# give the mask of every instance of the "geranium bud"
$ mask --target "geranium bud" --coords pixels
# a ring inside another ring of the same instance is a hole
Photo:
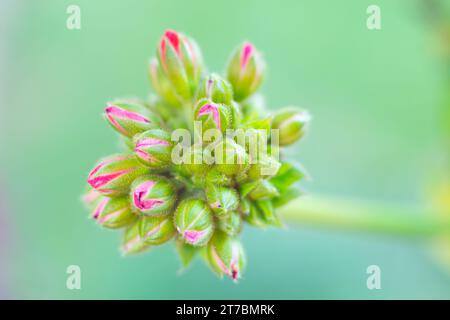
[[[134,179],[146,173],[149,170],[141,164],[132,154],[117,154],[105,158],[99,161],[92,171],[89,174],[87,182],[100,193],[107,196],[118,196],[127,194],[131,183]]]
[[[272,123],[272,129],[279,129],[279,142],[281,146],[289,145],[295,142],[303,136],[306,130],[311,119],[310,114],[306,111],[293,107],[287,107],[277,112],[274,117]]]
[[[141,177],[140,177],[133,182],[131,186],[131,201],[133,208],[147,216],[156,216],[169,214],[175,203],[176,199],[176,190],[170,181],[166,178],[154,175],[146,175]]]
[[[87,185],[86,190],[82,197],[82,200],[85,206],[89,209],[91,209],[99,200],[102,196],[102,194],[93,188],[89,185]]]
[[[237,235],[241,230],[242,226],[242,220],[240,214],[237,212],[232,212],[226,216],[222,217],[220,217],[217,221],[217,223],[218,229],[226,233],[231,236]]]
[[[107,197],[102,197],[93,211],[91,216],[101,225],[107,228],[120,228],[130,224],[137,218],[137,215],[132,212],[130,203],[126,197],[113,198]]]
[[[208,99],[205,98],[198,101],[194,113],[194,120],[201,121],[203,134],[207,129],[216,129],[224,132],[230,127],[231,123],[231,116],[230,109],[227,105],[215,103]]]
[[[158,245],[164,243],[168,241],[173,237],[175,233],[175,229],[173,225],[173,220],[171,216],[166,216],[158,217],[150,216],[148,217],[142,217],[140,220],[140,234],[145,243],[152,245]]]
[[[166,166],[171,163],[171,159],[172,143],[170,134],[163,130],[159,129],[153,129],[144,132],[138,135],[135,140],[136,141],[134,151],[138,159],[139,160],[146,165],[151,168],[161,168]]]
[[[234,99],[239,102],[244,100],[255,92],[261,84],[265,73],[265,63],[261,55],[251,43],[245,41],[234,53],[229,63],[227,71],[227,77],[233,88],[234,94]]]
[[[105,117],[114,129],[121,134],[130,138],[136,134],[160,126],[160,119],[144,106],[137,103],[113,102],[108,104],[105,110]]]
[[[239,197],[235,189],[224,187],[220,187],[212,185],[209,185],[206,190],[206,195],[208,203],[210,207],[213,211],[218,217],[229,215],[232,211],[236,210],[239,204]]]
[[[149,63],[149,74],[151,83],[157,94],[158,94],[163,98],[165,102],[172,106],[177,107],[181,106],[183,102],[182,98],[180,98],[174,89],[173,85],[167,78],[164,74],[158,61],[156,58],[152,58]]]
[[[229,82],[221,77],[217,74],[213,73],[204,79],[201,83],[198,89],[197,96],[197,100],[205,98],[215,103],[230,105],[232,101],[233,95],[232,87]]]
[[[144,242],[140,235],[140,221],[138,220],[132,224],[126,229],[123,237],[121,250],[124,255],[135,254],[143,251],[149,248],[149,245]]]
[[[253,190],[249,193],[249,197],[254,200],[259,200],[270,199],[274,197],[280,196],[279,192],[276,187],[267,180],[260,180],[259,182]]]
[[[249,167],[249,158],[244,147],[241,146],[231,139],[226,139],[218,143],[218,147],[214,149],[215,152],[216,166],[219,171],[229,176],[238,174],[246,172]]]
[[[180,155],[181,163],[176,165],[177,170],[178,170],[187,176],[198,175],[203,175],[210,170],[210,165],[205,163],[204,158],[203,149],[201,145],[192,145],[183,149],[182,155]]]
[[[191,99],[196,91],[196,87],[199,81],[203,67],[202,57],[199,49],[195,41],[180,33],[171,30],[167,30],[162,37],[157,53],[158,60],[162,71],[172,86],[177,95],[186,101]]]
[[[258,158],[257,163],[251,164],[249,169],[247,172],[248,178],[252,180],[257,180],[261,178],[267,178],[276,175],[281,165],[281,163],[274,158],[268,155],[262,155]]]
[[[219,186],[227,186],[231,184],[232,182],[232,178],[224,173],[218,170],[217,166],[213,166],[211,170],[207,172],[206,177],[206,179],[207,183]]]
[[[230,108],[232,120],[232,128],[239,128],[241,123],[242,123],[243,118],[243,114],[241,108],[241,107],[237,102],[233,101],[232,101],[230,105]]]
[[[180,203],[176,210],[174,219],[177,230],[183,240],[190,245],[199,246],[204,246],[208,242],[212,235],[214,230],[212,212],[206,203],[199,199],[186,199]]]
[[[242,246],[239,240],[229,236],[225,233],[217,230],[208,245],[208,260],[213,270],[220,276],[226,275],[230,277],[234,280],[238,280],[240,278],[245,266],[246,262],[245,254]]]

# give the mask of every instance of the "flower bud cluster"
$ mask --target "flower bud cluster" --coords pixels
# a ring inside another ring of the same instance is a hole
[[[83,198],[92,218],[104,228],[124,229],[121,249],[124,254],[137,253],[162,244],[174,239],[179,254],[184,266],[188,265],[198,252],[204,251],[204,256],[212,270],[221,276],[226,275],[237,281],[241,276],[246,262],[244,249],[239,237],[245,224],[263,228],[283,225],[275,210],[300,194],[296,183],[305,176],[299,168],[279,157],[279,150],[294,143],[304,135],[310,120],[309,114],[304,110],[292,107],[281,109],[274,114],[265,114],[262,95],[256,93],[264,80],[265,64],[262,55],[253,44],[246,42],[237,48],[229,61],[225,78],[215,73],[206,74],[200,49],[194,40],[180,33],[169,30],[162,36],[154,58],[149,61],[149,75],[155,94],[149,100],[123,99],[108,103],[104,111],[104,117],[125,143],[124,151],[101,159],[93,168],[87,178],[88,188]],[[178,129],[186,129],[195,137],[184,142],[181,149],[173,134]],[[181,154],[182,161],[174,161],[174,155]],[[255,133],[256,141],[249,138],[248,132]],[[201,126],[200,134],[195,130],[196,124]],[[267,152],[260,152],[260,147]]]

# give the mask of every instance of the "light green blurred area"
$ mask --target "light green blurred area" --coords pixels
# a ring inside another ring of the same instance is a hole
[[[177,274],[179,265],[173,245],[166,245],[140,256],[123,258],[118,251],[119,232],[100,229],[90,220],[79,199],[88,172],[97,158],[118,151],[118,137],[101,117],[102,108],[109,99],[120,96],[145,96],[151,91],[146,72],[148,57],[153,55],[160,36],[167,27],[179,30],[196,37],[211,71],[222,71],[232,49],[244,40],[251,40],[264,53],[269,67],[267,79],[262,89],[272,110],[293,103],[309,109],[313,116],[312,128],[305,140],[288,151],[307,168],[313,179],[303,185],[310,192],[405,204],[423,203],[423,189],[433,170],[439,104],[443,91],[441,66],[436,58],[429,29],[422,19],[418,2],[407,0],[376,0],[382,11],[382,30],[370,32],[366,27],[366,8],[374,1],[297,1],[99,1],[9,1],[3,14],[7,19],[5,58],[6,64],[6,103],[0,111],[2,130],[0,164],[0,190],[7,199],[4,229],[8,230],[6,270],[2,271],[8,280],[2,294],[9,297],[74,299],[109,298],[165,299],[170,298],[328,298],[333,299],[450,298],[450,277],[428,254],[427,243],[408,240],[303,227],[262,231],[248,227],[242,237],[248,254],[248,267],[240,284],[216,278],[199,260],[181,276]],[[79,292],[66,289],[66,268],[74,263],[82,269],[82,288]],[[382,290],[367,290],[366,285],[366,268],[373,264],[380,266],[382,273]],[[66,9],[72,3],[81,7],[81,30],[68,30]]]

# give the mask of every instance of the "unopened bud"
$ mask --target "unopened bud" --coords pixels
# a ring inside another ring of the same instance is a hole
[[[132,212],[130,203],[126,197],[114,198],[106,197],[102,197],[95,208],[92,213],[92,218],[96,220],[101,226],[108,228],[120,228],[130,224],[137,219],[137,215]]]
[[[163,177],[152,175],[147,175],[138,178],[132,183],[131,190],[131,201],[134,208],[146,216],[156,216],[169,214],[174,205],[176,200],[176,192],[174,187],[168,179]]]
[[[87,181],[91,186],[104,195],[113,196],[126,195],[129,191],[130,183],[136,178],[146,173],[148,169],[141,165],[134,155],[126,154],[121,154],[117,155],[113,155],[100,160],[95,167],[90,173]]]
[[[124,255],[135,254],[143,251],[149,248],[149,245],[144,242],[140,235],[140,222],[139,220],[129,226],[125,231],[123,238],[121,250]]]
[[[134,151],[138,159],[143,163],[151,168],[161,168],[167,166],[171,161],[172,142],[170,134],[163,130],[159,129],[153,129],[148,131],[144,132],[136,137],[136,142]]]
[[[86,189],[82,197],[82,201],[87,208],[90,209],[97,203],[102,196],[102,194],[93,188],[89,184],[88,186],[87,184]]]
[[[212,213],[209,207],[204,201],[197,199],[186,199],[181,202],[175,212],[175,224],[178,232],[185,242],[191,245],[198,246],[204,246],[208,242],[212,235],[214,230]]]
[[[251,43],[246,42],[238,48],[234,53],[228,65],[227,74],[228,79],[233,87],[235,101],[239,101],[237,102],[244,100],[255,92],[261,84],[265,73],[265,63],[261,55]]]
[[[279,141],[280,145],[284,146],[289,145],[295,142],[303,136],[307,128],[311,118],[310,114],[306,111],[293,107],[287,107],[277,112],[274,117],[272,123],[272,129],[279,129]]]
[[[155,115],[144,106],[140,104],[136,103],[117,102],[117,103],[111,102],[105,109],[105,117],[115,130],[125,136],[130,138],[134,136],[134,135],[159,126],[160,121],[156,115]]]
[[[254,200],[261,200],[270,199],[274,197],[280,196],[279,192],[276,187],[267,180],[261,180],[257,183],[255,188],[249,193],[249,197]]]
[[[173,237],[175,233],[175,229],[173,225],[173,220],[171,216],[167,216],[157,217],[150,216],[148,217],[142,217],[140,220],[140,233],[141,237],[145,243],[152,245],[158,245],[164,243],[168,241]]]
[[[216,166],[219,171],[227,175],[234,175],[246,172],[249,167],[249,158],[244,147],[241,146],[231,139],[226,139],[221,141],[215,149],[214,147],[215,152]]]
[[[232,211],[236,210],[239,204],[239,199],[238,194],[235,189],[224,187],[219,187],[212,185],[207,186],[206,194],[207,200],[210,207],[217,216],[221,217],[229,215]]]
[[[198,89],[197,96],[197,100],[204,98],[208,99],[215,103],[219,103],[229,105],[231,104],[233,96],[232,88],[229,82],[221,77],[217,74],[213,73],[204,79],[201,83]]]
[[[219,218],[217,223],[218,229],[226,233],[231,236],[237,235],[241,230],[242,228],[242,220],[240,214],[237,212],[232,212],[226,216],[222,217]]]
[[[261,178],[267,178],[276,175],[276,174],[281,166],[281,163],[274,158],[267,155],[261,155],[256,163],[252,164],[247,172],[248,178],[252,180],[257,180]]]
[[[194,116],[196,121],[201,121],[202,125],[202,131],[204,132],[209,129],[216,129],[224,132],[230,127],[231,123],[231,114],[228,105],[215,103],[208,99],[204,98],[204,99],[199,100],[195,109]]]
[[[246,262],[245,254],[242,246],[239,240],[233,237],[228,236],[226,233],[220,231],[216,231],[208,246],[208,260],[213,270],[221,276],[226,275],[230,277],[234,280],[238,280],[240,278],[245,266]]]
[[[162,37],[157,53],[158,60],[162,71],[165,76],[171,84],[175,93],[185,101],[190,99],[194,95],[203,67],[202,57],[199,49],[195,41],[180,33],[171,30],[167,30]]]
[[[170,81],[167,79],[162,70],[157,59],[152,57],[149,64],[149,74],[152,85],[158,95],[159,95],[163,98],[165,102],[172,106],[178,107],[182,105],[183,99],[179,97],[177,93],[174,89]]]

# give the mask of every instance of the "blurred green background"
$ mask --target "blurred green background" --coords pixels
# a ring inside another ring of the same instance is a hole
[[[232,49],[244,40],[251,40],[265,55],[269,68],[263,91],[272,110],[290,104],[296,104],[309,109],[313,116],[313,128],[304,141],[289,152],[302,162],[313,178],[303,186],[310,192],[407,205],[422,203],[424,186],[432,170],[438,132],[438,108],[444,89],[441,65],[434,52],[429,28],[423,19],[418,1],[404,0],[306,1],[206,1],[99,1],[22,1],[2,0],[0,14],[1,26],[0,82],[3,94],[0,110],[0,298],[106,299],[111,298],[161,299],[174,298],[316,298],[339,299],[450,298],[450,275],[430,257],[426,242],[304,227],[264,231],[247,228],[243,236],[249,260],[248,267],[240,284],[216,278],[199,260],[181,276],[177,274],[179,265],[173,245],[166,245],[140,256],[123,258],[118,251],[119,237],[117,232],[101,229],[90,219],[79,198],[87,176],[96,159],[119,149],[116,135],[100,117],[105,101],[118,96],[146,96],[151,89],[146,75],[147,59],[154,54],[157,41],[166,28],[182,31],[197,39],[210,70],[222,71]],[[381,6],[382,28],[379,32],[366,29],[366,9],[371,3]],[[81,266],[82,289],[70,291],[66,287],[66,267],[73,264]],[[382,273],[382,290],[366,289],[366,267],[373,264],[380,266]],[[81,7],[81,30],[68,30],[66,9],[71,3]]]

